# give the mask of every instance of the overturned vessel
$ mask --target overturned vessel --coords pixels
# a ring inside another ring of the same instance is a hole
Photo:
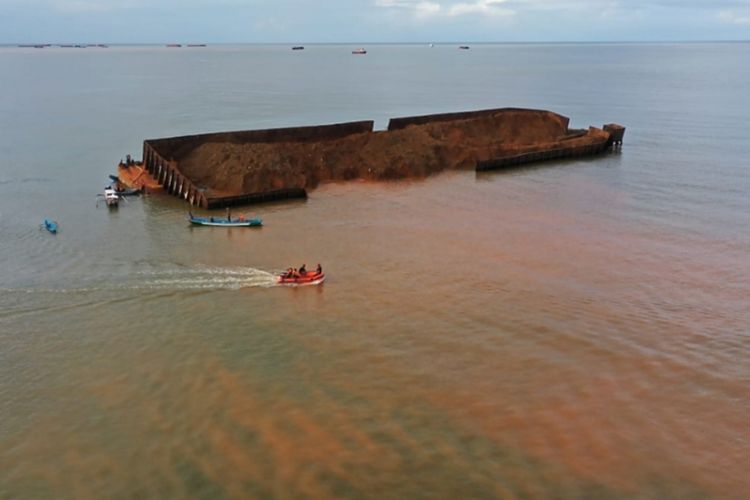
[[[448,169],[490,170],[547,160],[580,157],[600,154],[621,143],[625,128],[616,124],[609,124],[602,128],[569,129],[569,118],[549,111],[511,108],[485,110],[390,119],[387,130],[373,131],[373,120],[328,125],[214,133],[147,140],[143,144],[143,160],[135,165],[169,193],[203,208],[216,208],[289,198],[305,197],[308,190],[325,181],[357,179],[382,180],[422,177]],[[135,168],[121,164],[120,170]]]

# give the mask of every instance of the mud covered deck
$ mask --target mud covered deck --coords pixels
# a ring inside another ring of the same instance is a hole
[[[169,193],[181,197],[191,204],[211,208],[306,196],[307,191],[326,181],[355,179],[386,180],[423,177],[448,169],[470,169],[485,170],[553,159],[595,155],[607,151],[614,141],[622,141],[623,127],[607,130],[594,127],[584,130],[569,130],[569,118],[544,110],[504,108],[499,109],[391,119],[387,130],[374,132],[372,120],[330,125],[205,134],[144,141],[143,164],[147,172]]]
[[[154,178],[150,174],[141,163],[131,163],[119,162],[117,175],[120,181],[125,187],[137,189],[141,189],[148,193],[163,192],[164,190],[161,184]]]

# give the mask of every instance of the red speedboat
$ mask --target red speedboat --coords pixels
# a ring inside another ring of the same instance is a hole
[[[304,273],[290,276],[289,273],[285,272],[277,277],[277,281],[279,284],[298,285],[317,285],[322,283],[325,279],[325,275],[323,272],[309,271]]]

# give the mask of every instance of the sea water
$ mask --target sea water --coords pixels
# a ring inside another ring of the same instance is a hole
[[[458,51],[456,45],[372,45],[365,56],[353,56],[348,45],[309,45],[302,52],[280,45],[186,47],[112,46],[106,49],[0,47],[0,496],[12,498],[336,497],[363,498],[625,497],[678,498],[739,497],[750,491],[746,470],[750,452],[750,175],[747,133],[750,45],[742,43],[698,44],[495,44]],[[417,181],[326,183],[305,199],[235,209],[264,220],[262,229],[193,227],[184,219],[189,207],[174,197],[130,198],[114,211],[95,202],[126,153],[140,159],[143,139],[221,131],[323,124],[370,119],[382,130],[390,117],[523,106],[559,112],[577,128],[616,122],[628,127],[621,152],[494,173],[450,172]],[[275,272],[320,262],[327,274],[325,285],[299,288],[274,286]],[[59,222],[57,236],[38,228],[45,217]]]

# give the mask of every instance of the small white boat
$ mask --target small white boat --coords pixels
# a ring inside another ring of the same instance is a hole
[[[104,193],[104,200],[108,207],[117,207],[119,203],[120,196],[115,189],[110,186],[110,187],[105,188]]]
[[[352,54],[365,54],[368,52],[363,48],[358,48],[354,50],[353,49]]]
[[[99,204],[99,200],[103,200],[108,207],[113,208],[117,208],[119,204],[121,197],[119,193],[112,186],[108,186],[104,189],[104,193],[98,195],[97,204],[96,202],[98,208]]]

